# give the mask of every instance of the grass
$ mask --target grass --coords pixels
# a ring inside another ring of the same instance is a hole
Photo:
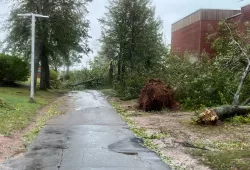
[[[228,133],[228,135],[232,136],[231,140],[227,139],[223,140],[216,140],[210,143],[202,143],[206,140],[201,140],[195,145],[205,146],[212,149],[208,151],[202,150],[196,150],[192,149],[187,151],[187,152],[195,157],[199,160],[204,164],[215,170],[248,170],[250,166],[250,143],[247,136],[243,135],[240,135],[240,133],[245,133],[243,128],[241,129],[237,129],[246,121],[242,121],[243,117],[238,119],[237,117],[229,120],[224,125],[216,126],[205,126],[203,127],[199,126],[199,129],[195,128],[194,130],[198,133],[204,133],[207,135],[214,135],[212,136],[218,135],[222,133]],[[234,135],[229,132],[234,132]],[[193,127],[188,127],[191,128]]]
[[[3,103],[0,108],[0,134],[5,135],[11,135],[12,132],[16,130],[21,130],[27,126],[31,120],[35,117],[36,113],[37,110],[43,106],[49,103],[55,98],[57,93],[56,93],[52,91],[37,91],[36,95],[35,96],[36,103],[29,103],[29,92],[28,88],[21,87],[19,88],[14,88],[0,87],[0,93],[1,103]]]
[[[195,156],[201,160],[202,162],[210,167],[215,170],[226,170],[224,169],[231,170],[248,170],[250,166],[250,147],[249,149],[241,150],[226,150],[214,152],[210,151],[206,151],[196,150],[191,152],[191,154]]]
[[[229,124],[230,123],[234,125],[249,124],[250,124],[250,114],[246,115],[248,116],[235,116],[231,118],[229,118],[226,120]]]

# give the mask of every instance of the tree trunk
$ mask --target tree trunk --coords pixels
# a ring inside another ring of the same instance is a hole
[[[45,82],[46,80],[46,85],[47,89],[51,89],[50,82],[50,70],[48,60],[48,56],[46,56],[47,60],[46,71],[46,77]]]
[[[248,64],[245,70],[242,75],[241,80],[239,84],[238,88],[234,96],[233,105],[235,106],[239,105],[239,99],[242,88],[245,81],[249,73],[250,67],[250,59],[248,59]]]
[[[113,81],[113,62],[110,63],[109,74],[109,85],[111,85],[112,87]]]
[[[35,79],[34,84],[35,90],[36,92],[37,78],[39,77],[37,77],[39,66],[40,61],[41,57],[41,46],[40,41],[38,38],[36,45],[37,43],[35,51]]]
[[[120,81],[121,79],[121,58],[119,56],[118,61],[118,67],[117,65],[118,69],[117,67],[118,71],[118,75],[117,80]]]
[[[134,5],[132,10],[131,14],[132,12],[131,20],[132,24],[131,22],[131,38],[130,53],[130,66],[132,71],[134,71],[134,64],[135,58],[134,60],[135,55],[134,57],[135,51],[135,7]],[[135,6],[135,3],[134,4]]]
[[[50,76],[49,77],[50,72],[49,74],[49,69],[48,56],[46,54],[45,47],[42,48],[41,64],[41,71],[40,86],[40,90],[48,90],[46,89],[50,88],[50,84],[49,80]]]
[[[48,41],[48,27],[45,26],[44,20],[42,20],[40,25],[41,27],[41,42],[42,46],[41,51],[41,71],[40,86],[40,90],[46,90],[50,88],[50,76],[49,65],[48,52],[46,44]],[[46,0],[46,3],[48,3],[48,0]]]
[[[207,109],[203,112],[199,114],[197,120],[195,121],[199,124],[217,124],[220,119],[222,121],[228,118],[235,117],[233,116],[240,115],[244,116],[250,113],[250,106],[222,106],[220,107],[219,107],[211,109]]]
[[[73,87],[77,86],[82,85],[96,81],[98,81],[102,79],[103,78],[94,78],[96,79],[92,79],[82,82],[70,85],[67,86]]]
[[[125,62],[123,60],[121,68],[122,71],[121,74],[121,81],[124,82],[124,76],[126,71]]]

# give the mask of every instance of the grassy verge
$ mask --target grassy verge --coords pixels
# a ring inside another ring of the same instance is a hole
[[[58,93],[57,92],[49,91],[39,91],[37,92],[35,97],[36,103],[29,103],[29,92],[28,88],[10,88],[0,87],[0,104],[0,117],[0,134],[5,135],[11,135],[12,132],[16,130],[21,130],[27,126],[31,120],[35,117],[36,113],[37,110],[43,106],[51,102],[56,97]]]
[[[49,110],[43,115],[36,120],[35,125],[31,130],[27,132],[23,135],[23,139],[25,143],[26,147],[29,144],[35,139],[37,135],[40,131],[45,125],[47,121],[53,117],[61,114],[63,112],[58,111],[58,105],[62,104],[64,101],[63,97],[62,99],[61,97],[57,102],[50,106]]]
[[[224,169],[231,170],[248,170],[250,166],[250,148],[243,150],[239,150],[235,148],[235,149],[228,150],[214,151],[203,151],[199,150],[191,151],[190,153],[194,156],[196,157],[206,165],[207,165],[213,169],[216,170],[226,170]]]
[[[250,122],[250,114],[246,116],[237,116],[230,118],[225,121],[223,126],[208,126],[202,127],[202,131],[211,131],[211,133],[218,133],[216,134],[224,133],[226,134],[231,131],[236,131],[237,128],[242,130],[237,133],[242,135],[236,136],[231,140],[233,141],[228,140],[222,141],[215,141],[209,145],[205,145],[209,147],[215,149],[215,151],[193,150],[187,151],[192,155],[198,159],[203,163],[211,168],[215,170],[249,170],[250,164],[250,142],[248,137],[245,136],[250,132],[245,130],[247,129],[241,128],[245,126],[248,127]],[[204,145],[201,140],[201,145]],[[225,129],[229,129],[226,132]],[[201,132],[198,129],[197,132]]]

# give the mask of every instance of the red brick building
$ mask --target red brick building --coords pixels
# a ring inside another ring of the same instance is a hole
[[[250,21],[250,4],[241,8],[241,10],[229,10],[207,9],[201,9],[178,21],[172,25],[172,32],[171,49],[173,53],[177,53],[182,56],[185,52],[194,53],[198,55],[205,52],[211,54],[212,51],[209,45],[206,41],[207,34],[209,30],[209,25],[216,29],[217,25],[220,21],[225,19],[240,22],[240,27],[243,28],[246,21]]]

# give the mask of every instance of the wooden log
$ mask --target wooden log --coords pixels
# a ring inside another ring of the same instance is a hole
[[[223,106],[219,107],[210,109],[207,109],[203,112],[198,115],[196,122],[199,124],[217,124],[219,120],[222,121],[228,118],[233,117],[237,115],[241,115],[244,116],[250,113],[250,106]]]
[[[92,79],[82,82],[70,85],[68,86],[72,87],[82,85],[96,81],[98,81],[102,79],[100,78],[94,78],[96,79]]]

